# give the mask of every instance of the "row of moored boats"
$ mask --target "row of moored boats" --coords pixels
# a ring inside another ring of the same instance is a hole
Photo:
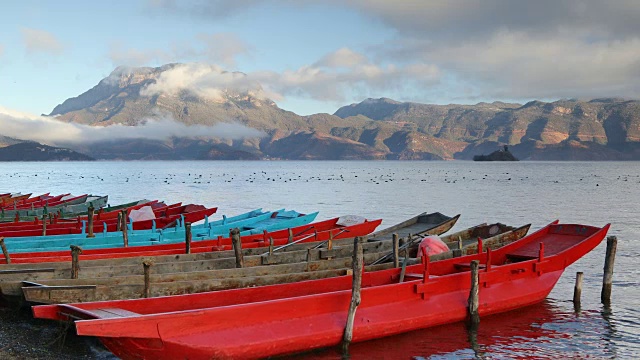
[[[285,209],[255,209],[242,214],[220,215],[217,208],[200,205],[141,200],[110,207],[105,196],[43,195],[0,193],[0,242],[4,256],[0,257],[0,292],[9,303],[32,306],[34,317],[63,321],[74,321],[77,334],[98,337],[109,350],[122,359],[163,359],[260,358],[340,345],[352,296],[354,245],[359,241],[364,263],[360,304],[356,311],[351,341],[362,341],[466,319],[473,261],[479,263],[479,312],[481,316],[507,311],[540,302],[548,295],[565,268],[597,246],[606,235],[609,225],[600,227],[553,222],[528,235],[529,225],[515,227],[500,223],[482,224],[459,230],[452,230],[460,217],[427,212],[379,230],[382,220],[346,215],[316,222],[317,212],[305,214]]]

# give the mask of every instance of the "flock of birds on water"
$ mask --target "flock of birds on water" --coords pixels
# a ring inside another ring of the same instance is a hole
[[[379,184],[409,181],[430,182],[442,182],[452,184],[473,181],[503,182],[518,181],[538,181],[542,179],[532,179],[528,176],[519,176],[511,172],[489,173],[480,173],[469,170],[467,174],[459,171],[414,169],[408,172],[400,173],[395,172],[381,173],[384,169],[374,169],[377,171],[355,171],[348,169],[341,169],[340,173],[305,176],[298,173],[275,171],[260,171],[246,172],[240,175],[229,172],[222,172],[198,173],[194,172],[167,174],[147,173],[140,171],[136,173],[115,173],[107,175],[86,175],[56,171],[41,173],[15,172],[11,174],[6,174],[9,178],[20,179],[36,178],[49,180],[54,179],[63,179],[85,181],[104,181],[108,176],[124,183],[134,182],[159,181],[167,185],[176,184],[210,184],[242,182],[251,184],[268,182],[272,183],[311,182],[361,182]],[[595,179],[595,186],[600,186],[600,180],[608,181],[598,174],[589,174],[573,178],[554,179],[543,177],[542,181],[548,183],[555,183],[581,181]],[[619,175],[611,180],[626,182],[630,180],[640,183],[640,175]],[[310,173],[307,168],[303,173]]]

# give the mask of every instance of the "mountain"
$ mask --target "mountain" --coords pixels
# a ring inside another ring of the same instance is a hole
[[[109,142],[73,147],[98,159],[390,159],[413,160],[472,159],[474,155],[490,153],[507,144],[516,157],[525,160],[565,159],[570,160],[617,160],[640,159],[640,102],[622,99],[562,100],[551,102],[533,101],[523,104],[498,102],[469,105],[437,105],[395,101],[387,98],[369,99],[339,108],[334,114],[316,114],[304,117],[283,109],[267,97],[260,84],[251,83],[243,73],[225,71],[207,65],[169,64],[154,68],[118,68],[91,89],[56,106],[50,115],[62,121],[99,126],[122,124],[135,126],[154,118],[170,118],[188,125],[210,125],[233,122],[261,131],[265,136],[238,140],[199,138],[172,138],[164,141],[115,139]],[[232,79],[243,86],[202,88],[200,83],[213,79]],[[200,74],[201,82],[193,80],[194,74]]]
[[[19,143],[0,148],[0,161],[89,161],[94,159],[88,156],[79,153],[69,149],[54,147],[41,144],[34,142],[22,142]]]

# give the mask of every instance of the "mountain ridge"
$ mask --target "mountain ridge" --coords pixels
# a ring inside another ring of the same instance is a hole
[[[127,140],[113,139],[122,143],[122,154],[113,153],[108,144],[82,148],[98,159],[111,150],[110,158],[155,158],[153,151],[161,151],[163,158],[201,158],[205,153],[214,158],[299,159],[410,159],[414,160],[453,159],[471,160],[474,155],[491,152],[504,145],[509,145],[515,155],[523,160],[552,158],[618,160],[640,159],[640,101],[615,98],[603,98],[587,100],[566,99],[550,102],[535,100],[522,104],[497,101],[465,105],[455,104],[439,105],[397,101],[389,98],[371,98],[341,107],[333,114],[317,114],[301,116],[281,108],[266,96],[260,84],[251,83],[243,73],[225,71],[214,66],[179,64],[168,64],[160,67],[131,68],[119,67],[89,90],[56,106],[50,114],[61,121],[100,126],[119,124],[135,126],[150,118],[166,116],[187,125],[212,125],[232,121],[263,132],[265,137],[236,140],[214,139],[188,139],[147,142],[149,154],[125,154],[136,147],[126,145]],[[203,87],[204,80],[189,82],[189,70],[206,74],[205,79],[238,80],[241,86]]]

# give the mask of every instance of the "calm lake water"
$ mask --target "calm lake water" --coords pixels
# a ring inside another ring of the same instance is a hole
[[[553,357],[636,358],[640,357],[640,273],[634,263],[640,256],[640,221],[638,207],[640,200],[640,162],[519,162],[513,163],[362,161],[275,162],[98,162],[76,163],[0,163],[0,192],[65,193],[109,194],[111,205],[143,198],[218,206],[218,217],[244,212],[259,207],[266,209],[288,208],[303,212],[320,211],[318,221],[350,213],[383,220],[383,228],[420,213],[439,211],[448,215],[463,214],[453,231],[485,222],[501,222],[516,226],[531,223],[533,231],[556,219],[566,223],[574,222],[600,226],[611,222],[610,234],[619,237],[611,308],[604,308],[600,302],[605,243],[569,268],[544,303],[509,313],[483,318],[478,333],[468,334],[462,324],[452,324],[351,346],[352,358],[406,359],[493,358]],[[581,312],[576,313],[571,302],[576,271],[585,273]],[[341,357],[333,349],[303,355],[299,358],[335,359]]]

